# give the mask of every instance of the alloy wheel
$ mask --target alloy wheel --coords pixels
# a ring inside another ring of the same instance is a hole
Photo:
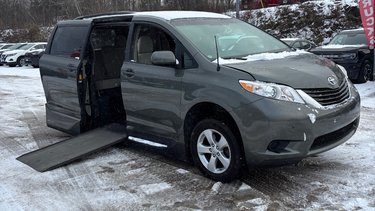
[[[206,129],[199,135],[197,143],[197,148],[198,156],[203,166],[208,170],[213,173],[218,174],[225,172],[228,168],[231,162],[231,151],[227,139],[219,132],[213,129]]]

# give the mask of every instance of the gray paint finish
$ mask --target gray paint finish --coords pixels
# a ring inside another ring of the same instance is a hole
[[[247,163],[251,165],[264,164],[270,162],[275,163],[292,160],[298,160],[309,155],[325,151],[342,143],[352,136],[355,130],[338,141],[327,146],[318,151],[310,151],[310,147],[315,139],[353,123],[354,127],[359,115],[360,100],[355,88],[349,83],[351,97],[343,103],[334,108],[326,109],[311,108],[311,106],[267,98],[248,92],[239,85],[239,80],[260,81],[282,84],[298,89],[315,89],[336,88],[328,85],[327,77],[334,76],[342,81],[345,76],[331,61],[310,54],[267,61],[256,61],[238,64],[222,65],[219,72],[216,64],[210,61],[189,41],[175,30],[168,20],[157,17],[137,15],[131,21],[157,25],[172,34],[176,42],[184,47],[194,58],[198,65],[196,68],[187,69],[138,64],[131,61],[129,57],[133,27],[130,28],[126,51],[128,55],[121,69],[121,86],[123,101],[127,116],[129,135],[136,133],[146,137],[150,137],[159,142],[167,142],[169,147],[176,146],[178,157],[185,157],[190,155],[185,151],[184,122],[189,116],[189,110],[199,103],[211,103],[220,106],[233,118],[240,134]],[[52,84],[61,79],[66,79],[64,70],[60,74],[48,56],[43,56],[41,62],[47,66],[42,72],[42,78],[56,77],[52,80],[43,80],[48,103],[53,101],[50,96]],[[290,141],[287,153],[277,153],[271,152],[266,148],[273,140],[283,140]],[[77,111],[77,104],[67,98],[63,101],[58,102],[58,106],[63,106],[66,101],[70,105],[72,110]],[[46,118],[54,118],[56,123],[67,121],[55,115]],[[66,114],[73,118],[76,112]],[[66,91],[64,87],[59,91]],[[316,118],[312,122],[312,115]]]

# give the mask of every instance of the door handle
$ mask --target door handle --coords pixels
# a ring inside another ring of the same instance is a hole
[[[125,76],[130,78],[134,77],[135,73],[133,69],[126,69],[125,72]]]

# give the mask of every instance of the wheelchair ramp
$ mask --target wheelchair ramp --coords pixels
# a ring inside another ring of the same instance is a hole
[[[65,140],[48,146],[25,154],[16,159],[21,162],[40,172],[51,170],[68,164],[87,155],[109,147],[122,141],[127,140],[126,125],[118,124],[112,124],[86,132],[70,139]]]

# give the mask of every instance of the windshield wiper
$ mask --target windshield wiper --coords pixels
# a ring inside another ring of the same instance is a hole
[[[238,57],[235,56],[231,57],[222,57],[222,59],[228,60],[229,59],[242,60],[247,60],[247,58],[245,57]]]

